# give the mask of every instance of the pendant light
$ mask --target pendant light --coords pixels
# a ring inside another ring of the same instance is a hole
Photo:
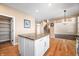
[[[66,10],[64,10],[64,22],[66,22]]]

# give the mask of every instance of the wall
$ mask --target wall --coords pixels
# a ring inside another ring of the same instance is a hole
[[[40,25],[42,24],[36,24],[37,28],[37,32],[35,33],[40,34],[41,34],[41,26]]]
[[[0,13],[7,15],[14,16],[15,18],[15,23],[16,21],[15,26],[16,34],[16,38],[18,34],[31,33],[35,33],[35,18],[32,18],[34,17],[27,15],[29,14],[25,14],[25,13],[10,7],[2,4],[0,4]],[[24,28],[24,19],[27,19],[31,21],[31,28]]]
[[[78,20],[77,23],[78,21],[77,25],[78,23],[77,28],[78,26],[77,30],[78,30],[77,34],[79,35],[79,18],[78,16]]]

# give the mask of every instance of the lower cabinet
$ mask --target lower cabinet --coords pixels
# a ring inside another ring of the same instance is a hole
[[[43,37],[36,41],[35,42],[35,55],[39,56],[43,56],[45,52],[46,52],[49,47],[49,35],[44,37]]]
[[[25,38],[20,37],[19,40],[19,47],[20,55],[25,56],[43,56],[45,52],[46,52],[49,47],[49,35],[45,36],[39,39],[33,40],[32,40]]]
[[[44,38],[44,52],[46,52],[49,47],[49,36],[48,36]],[[48,38],[48,39],[47,40],[47,38]]]

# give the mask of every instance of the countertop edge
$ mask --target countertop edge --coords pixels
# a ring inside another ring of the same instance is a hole
[[[42,36],[38,37],[40,35],[36,35],[32,38],[29,36],[28,35],[29,34],[26,34],[24,35],[17,35],[20,37],[26,38],[32,40],[36,40],[46,36],[50,34],[43,34],[45,35],[39,34]],[[28,36],[24,36],[26,35],[27,35]]]

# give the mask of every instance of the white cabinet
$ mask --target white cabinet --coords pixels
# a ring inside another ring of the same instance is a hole
[[[38,56],[42,56],[44,52],[44,42],[42,38],[36,41],[35,42],[35,55]]]
[[[54,33],[57,34],[74,34],[75,32],[75,27],[76,23],[75,22],[73,23],[55,23],[54,26]]]
[[[49,47],[49,39],[50,41],[49,36],[48,34],[47,36],[43,37],[38,40],[35,41],[35,55],[41,56],[44,55],[44,54],[47,50]]]
[[[19,47],[20,55],[23,56],[33,56],[34,54],[34,42],[31,40],[26,38],[20,37],[19,38]]]
[[[20,37],[19,42],[20,54],[23,56],[43,56],[45,52],[46,52],[49,47],[49,35],[48,35],[46,36],[45,36],[39,39],[33,40],[32,40],[25,38]],[[24,41],[24,42],[23,43],[23,41]]]
[[[47,49],[49,48],[49,39],[46,39],[50,37],[48,36],[46,37],[44,37],[44,52],[48,50]]]

